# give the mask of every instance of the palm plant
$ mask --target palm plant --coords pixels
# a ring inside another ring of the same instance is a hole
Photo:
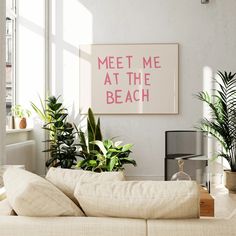
[[[236,77],[236,73],[226,72],[222,72],[218,71],[219,79],[214,79],[219,88],[214,89],[214,95],[210,96],[208,92],[203,91],[197,94],[198,99],[199,99],[208,105],[211,111],[212,117],[211,119],[203,118],[200,124],[200,130],[204,131],[216,138],[222,146],[222,151],[218,151],[218,156],[225,158],[228,162],[231,168],[231,172],[236,172]]]

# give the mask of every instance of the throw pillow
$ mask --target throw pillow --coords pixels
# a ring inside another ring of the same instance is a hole
[[[55,168],[50,168],[46,176],[46,179],[52,183],[77,204],[79,204],[74,196],[74,191],[77,183],[81,181],[86,182],[93,182],[97,181],[101,182],[108,181],[120,181],[125,180],[124,173],[122,172],[106,172],[98,173],[90,171],[80,170],[69,169]]]
[[[0,216],[4,216],[9,215],[7,216],[12,215],[16,215],[13,209],[10,205],[7,199],[3,199],[5,200],[0,201]]]
[[[26,216],[82,216],[84,215],[80,209],[65,195],[62,192],[49,182],[43,178],[37,175],[22,169],[14,168],[9,168],[4,174],[3,178],[6,191],[7,199],[17,215]]]
[[[120,182],[110,182],[84,183],[82,182],[77,185],[74,193],[77,200],[79,201],[80,205],[87,216],[104,217],[138,218],[147,219],[155,219],[162,218],[166,219],[189,218],[199,218],[199,190],[196,182],[190,181],[122,181]]]

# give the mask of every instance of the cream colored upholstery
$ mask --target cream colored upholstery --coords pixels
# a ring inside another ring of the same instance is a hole
[[[3,236],[146,236],[146,224],[145,220],[126,219],[112,218],[79,217],[50,217],[52,218],[44,217],[26,217],[17,216],[13,217],[0,217],[0,235]]]
[[[184,218],[199,218],[199,191],[196,182],[190,181],[166,182],[164,181],[121,181],[119,182],[105,182],[81,183],[77,184],[74,194],[80,205],[87,216],[113,217],[136,218],[148,219],[167,218],[171,219]]]
[[[160,220],[162,219],[154,220],[143,220],[119,218],[76,217],[34,217],[12,216],[0,216],[0,235],[3,236],[79,236],[236,236],[235,229],[236,219],[198,219]]]
[[[191,219],[179,220],[147,220],[147,228],[148,236],[204,236],[235,236],[236,234],[235,226],[236,222],[236,219],[227,220],[225,219],[217,219],[211,218],[213,219],[201,219],[195,220]]]
[[[82,216],[84,215],[80,209],[65,195],[53,185],[49,182],[39,176],[25,170],[17,168],[9,168],[4,174],[3,178],[6,190],[7,198],[10,204],[14,210],[18,215],[27,216]]]
[[[77,201],[74,196],[74,191],[77,183],[81,181],[86,182],[92,182],[97,181],[101,182],[108,181],[120,181],[125,180],[124,173],[122,172],[107,172],[97,173],[89,171],[79,170],[64,169],[58,168],[50,168],[46,176],[46,179],[56,186],[58,188],[71,199],[76,203],[77,203]]]
[[[11,215],[16,215],[13,209],[10,205],[7,199],[3,199],[5,200],[0,201],[0,216],[5,216],[3,215],[7,216],[8,214],[8,216]]]
[[[0,201],[6,198],[6,192],[4,187],[0,187]]]

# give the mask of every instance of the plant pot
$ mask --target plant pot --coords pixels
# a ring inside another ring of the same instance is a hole
[[[17,129],[25,129],[27,126],[27,122],[25,117],[21,118],[15,117],[14,122],[15,120],[14,124],[15,122],[14,128]]]
[[[25,117],[24,117],[20,120],[19,127],[21,129],[25,129],[27,126],[27,122]]]
[[[229,170],[225,170],[224,173],[224,184],[227,189],[231,192],[232,192],[236,193],[236,172],[233,172]]]

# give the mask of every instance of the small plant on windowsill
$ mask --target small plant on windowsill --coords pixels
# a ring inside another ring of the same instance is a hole
[[[13,106],[11,110],[12,112],[12,116],[14,116],[15,120],[14,118],[15,123],[14,128],[16,127],[17,128],[19,127],[21,129],[25,129],[27,126],[27,118],[30,117],[31,113],[28,109],[24,108],[22,105],[16,104],[18,105]]]

